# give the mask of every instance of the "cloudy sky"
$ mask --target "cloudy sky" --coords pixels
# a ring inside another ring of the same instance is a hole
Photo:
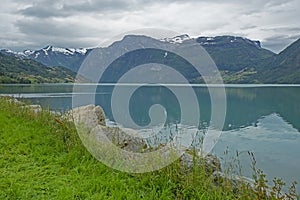
[[[160,28],[165,28],[194,36],[236,35],[262,41],[263,46],[277,52],[300,37],[300,0],[250,0],[246,1],[236,0],[136,0],[63,0],[1,0],[0,15],[0,48],[6,48],[14,50],[35,49],[44,47],[49,44],[60,47],[95,47],[103,41],[117,34],[135,29],[151,27]]]

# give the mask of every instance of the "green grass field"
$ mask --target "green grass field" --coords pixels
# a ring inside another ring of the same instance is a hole
[[[258,195],[256,192],[249,189],[242,189],[237,193],[233,191],[233,186],[229,184],[224,184],[221,186],[214,186],[214,181],[210,178],[210,174],[205,172],[201,166],[196,167],[192,172],[188,173],[184,172],[177,162],[159,171],[143,174],[130,174],[114,170],[107,167],[92,157],[87,151],[81,143],[72,124],[56,118],[46,111],[36,114],[29,110],[8,102],[7,99],[0,98],[0,199],[256,199]]]

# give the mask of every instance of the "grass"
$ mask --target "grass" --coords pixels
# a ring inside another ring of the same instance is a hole
[[[114,170],[109,168],[98,161],[90,155],[82,144],[76,132],[73,124],[54,117],[47,111],[36,113],[27,108],[23,108],[1,97],[0,100],[0,199],[254,199],[258,197],[255,190],[250,189],[245,184],[240,184],[238,193],[233,185],[226,181],[218,186],[215,186],[215,181],[203,166],[195,166],[192,170],[188,172],[184,170],[178,161],[167,167],[158,171],[142,174],[130,174]],[[258,182],[257,186],[260,192],[260,184],[263,182]]]

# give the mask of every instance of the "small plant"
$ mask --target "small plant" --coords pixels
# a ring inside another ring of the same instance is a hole
[[[287,193],[283,192],[283,187],[287,184],[281,180],[283,179],[279,179],[275,177],[273,180],[273,186],[269,186],[268,184],[268,180],[266,179],[266,175],[262,170],[258,169],[257,169],[256,165],[257,163],[253,152],[248,152],[250,157],[252,161],[252,167],[253,173],[254,185],[252,188],[255,199],[262,200],[274,200],[272,199],[281,200],[285,199],[294,200],[298,200],[299,196],[296,191],[296,186],[297,182],[293,182],[289,188]]]

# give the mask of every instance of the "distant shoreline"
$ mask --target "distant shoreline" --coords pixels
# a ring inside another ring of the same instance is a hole
[[[164,84],[156,83],[158,84],[148,83],[150,84],[144,83],[40,83],[26,84],[10,83],[6,83],[4,84],[0,83],[0,86],[29,86],[33,85],[37,86],[41,86],[62,85],[67,85],[65,86],[72,85],[90,85],[94,86],[98,85],[107,86],[150,86],[148,87],[154,86],[152,87],[159,86],[172,86],[183,87],[187,86],[198,87],[224,87],[300,87],[300,84],[263,84],[265,83],[257,84],[207,84]]]

